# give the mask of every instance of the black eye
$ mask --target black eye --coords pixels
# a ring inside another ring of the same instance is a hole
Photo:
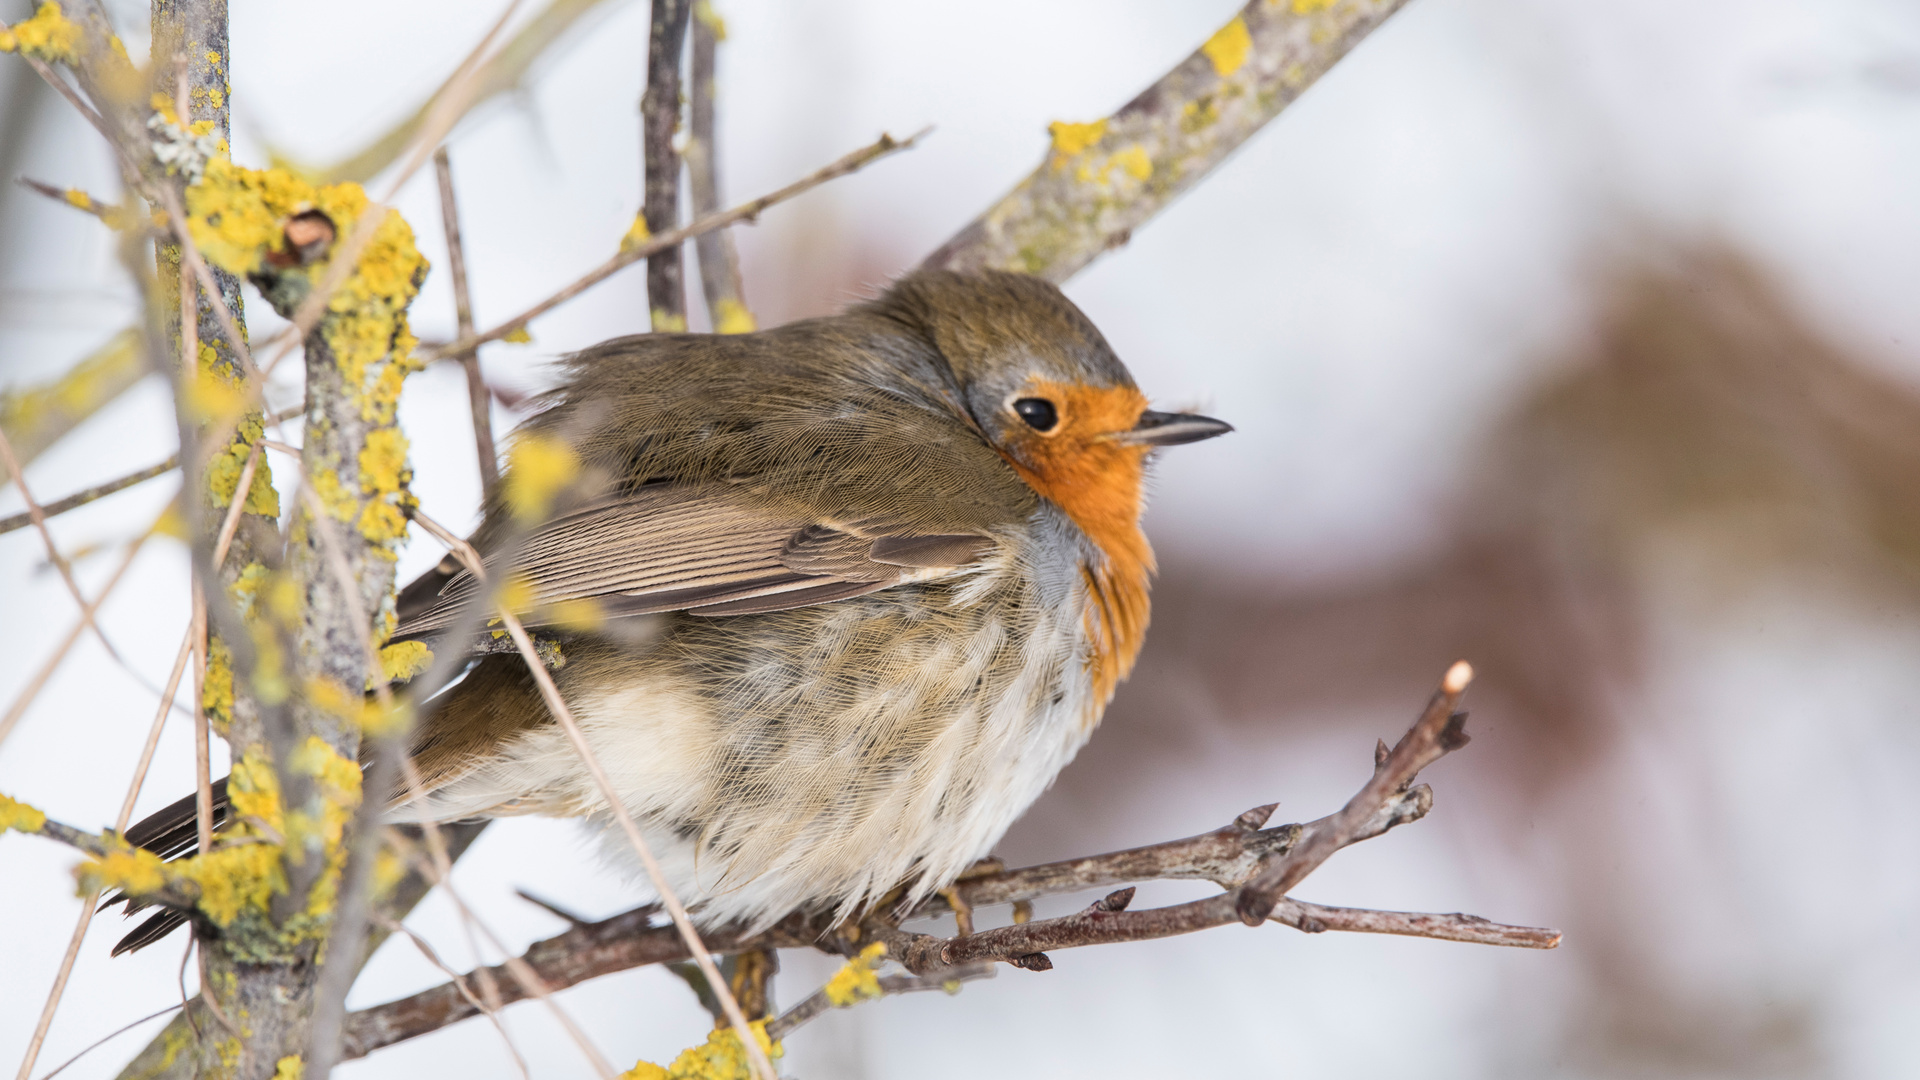
[[[1052,430],[1058,423],[1057,411],[1052,402],[1042,398],[1023,398],[1015,401],[1012,407],[1015,412],[1024,422],[1037,431],[1044,432]]]

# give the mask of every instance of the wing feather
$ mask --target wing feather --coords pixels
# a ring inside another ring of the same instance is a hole
[[[820,521],[805,512],[736,485],[683,486],[650,484],[634,494],[571,512],[537,529],[514,550],[488,554],[489,578],[511,574],[528,586],[532,600],[521,616],[531,626],[557,620],[555,605],[590,599],[609,617],[688,609],[704,615],[748,614],[826,603],[882,589],[907,579],[927,580],[929,571],[961,569],[988,555],[997,546],[991,537],[979,534],[914,536],[871,519],[847,523]],[[479,596],[478,581],[464,569],[448,574],[444,568],[432,572],[444,583],[430,595],[431,580],[406,591],[411,603],[394,635],[396,639],[426,636],[452,625],[461,609]]]

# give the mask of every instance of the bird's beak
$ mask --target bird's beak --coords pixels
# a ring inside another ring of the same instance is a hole
[[[1119,433],[1113,437],[1122,443],[1155,447],[1177,445],[1202,441],[1233,431],[1232,426],[1220,420],[1201,415],[1188,413],[1166,413],[1149,410],[1142,413],[1135,427],[1128,431]]]

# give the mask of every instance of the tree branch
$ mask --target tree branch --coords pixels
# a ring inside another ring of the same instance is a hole
[[[455,298],[457,338],[473,337],[474,329],[465,255],[447,147],[441,146],[434,154],[444,233],[448,251],[448,267]],[[482,501],[492,494],[499,481],[497,450],[491,427],[491,399],[474,350],[468,350],[457,357],[465,372],[482,492]]]
[[[1198,50],[1110,117],[1088,124],[1055,123],[1051,149],[1038,167],[1013,190],[929,256],[922,266],[952,269],[994,268],[1025,272],[1061,283],[1104,252],[1127,242],[1133,231],[1202,179],[1402,5],[1406,0],[1342,0],[1336,3],[1252,1]]]
[[[643,215],[650,234],[672,231],[678,222],[680,157],[673,144],[681,114],[681,65],[692,0],[652,0],[645,89],[641,101],[644,192]],[[648,257],[647,288],[652,328],[657,332],[680,332],[686,329],[682,255],[678,245],[658,251]]]
[[[874,939],[888,944],[888,956],[933,986],[974,965],[1001,960],[1033,971],[1051,968],[1047,950],[1172,936],[1235,923],[1242,880],[1276,867],[1306,866],[1314,853],[1361,841],[1423,816],[1431,806],[1431,790],[1409,784],[1418,767],[1465,742],[1453,710],[1469,675],[1457,664],[1428,708],[1393,753],[1377,753],[1374,777],[1343,810],[1311,823],[1263,828],[1275,806],[1252,808],[1221,829],[1188,838],[1096,856],[970,876],[907,912],[880,908],[838,934],[826,915],[798,911],[761,936],[716,929],[703,935],[707,949],[724,955],[756,948],[812,947],[845,956]],[[688,958],[685,942],[669,927],[653,926],[658,909],[648,906],[572,928],[532,946],[523,957],[550,987],[567,987],[602,974]],[[1211,880],[1229,891],[1187,904],[1129,911],[1133,889],[1120,889],[1076,914],[948,938],[899,930],[902,921],[978,904],[1013,903],[1126,882],[1169,879]],[[1396,934],[1513,947],[1554,948],[1561,939],[1555,930],[1497,924],[1471,915],[1411,913],[1328,907],[1281,897],[1270,909],[1271,920],[1314,934],[1328,930]],[[357,1056],[476,1015],[451,983],[350,1015],[347,1024],[348,1056]]]

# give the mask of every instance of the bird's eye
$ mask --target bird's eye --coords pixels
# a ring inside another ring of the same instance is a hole
[[[1012,406],[1013,410],[1025,423],[1036,431],[1045,432],[1052,430],[1058,424],[1058,416],[1054,404],[1046,399],[1029,397],[1016,400]]]

